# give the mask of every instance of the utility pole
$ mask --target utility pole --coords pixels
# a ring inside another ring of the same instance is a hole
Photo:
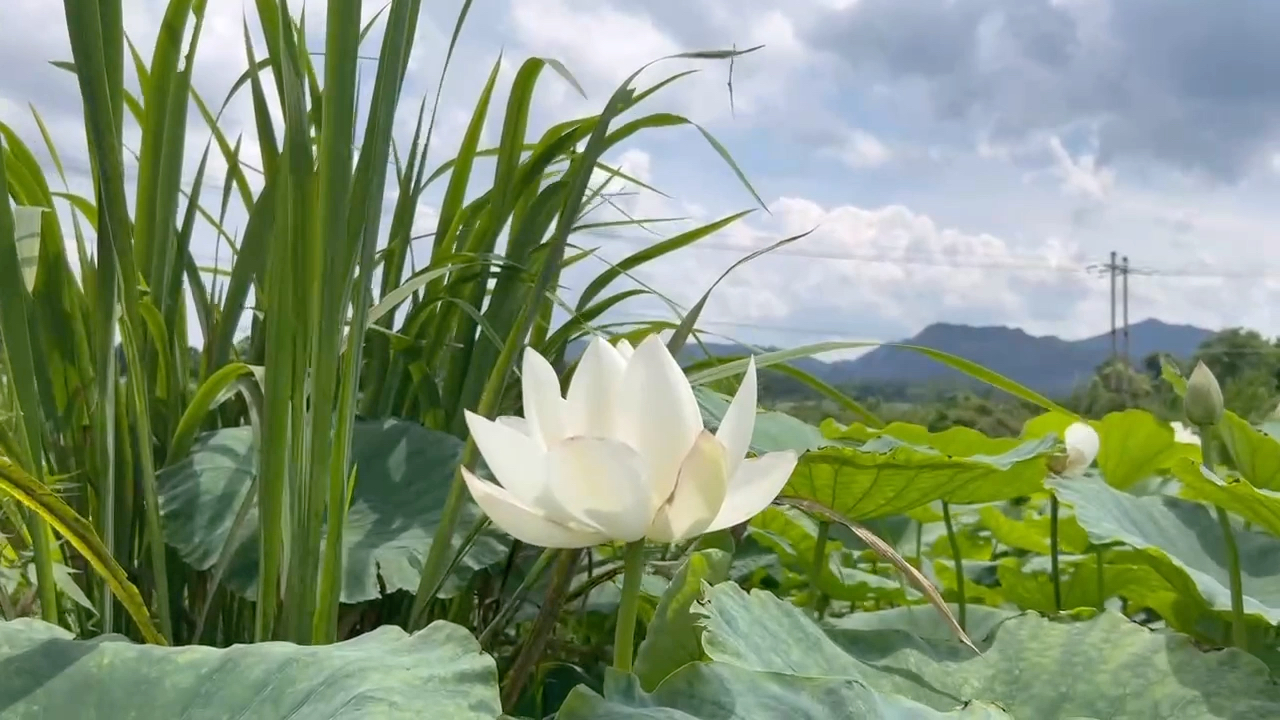
[[[1127,256],[1122,257],[1122,266],[1120,270],[1122,277],[1122,310],[1123,332],[1123,357],[1127,366],[1131,361],[1130,350],[1129,305],[1129,260]]]
[[[1116,303],[1116,294],[1117,255],[1116,251],[1111,251],[1110,256],[1110,261],[1106,267],[1110,275],[1110,329],[1111,351],[1111,362],[1115,360],[1118,351],[1117,344]]]

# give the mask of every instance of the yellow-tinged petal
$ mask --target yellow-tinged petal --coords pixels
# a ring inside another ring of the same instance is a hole
[[[728,461],[721,441],[705,430],[699,436],[681,467],[675,489],[667,503],[660,507],[647,534],[654,541],[671,543],[681,541],[702,534],[717,516],[724,502],[728,488]]]
[[[622,379],[626,368],[626,362],[614,347],[602,338],[596,336],[589,344],[580,361],[572,379],[567,395],[568,411],[567,434],[571,436],[617,437],[617,408]]]
[[[636,451],[623,442],[609,438],[589,437],[571,437],[551,448],[547,456],[548,495],[543,505],[549,516],[570,518],[599,530],[613,540],[629,542],[643,538],[653,516],[649,487],[644,478],[644,465]]]
[[[797,453],[788,450],[769,454],[743,461],[735,474],[730,477],[727,496],[716,517],[705,531],[710,532],[737,525],[748,520],[763,510],[779,495],[795,468],[798,461]]]
[[[540,512],[523,504],[509,492],[496,485],[482,480],[463,467],[463,477],[472,496],[480,507],[495,525],[516,539],[531,545],[550,548],[576,548],[587,547],[602,543],[608,539],[603,534],[593,530],[573,528],[550,519]]]
[[[739,388],[724,415],[715,436],[724,446],[727,461],[729,477],[735,473],[748,452],[753,433],[757,406],[757,383],[754,357],[751,357]]]
[[[650,335],[637,348],[624,373],[620,409],[620,436],[643,457],[646,467],[645,476],[652,489],[652,510],[666,502],[674,489],[680,467],[703,429],[702,419],[696,399],[685,375],[658,335]]]
[[[566,437],[567,404],[561,394],[560,381],[554,369],[547,360],[531,348],[527,348],[523,356],[522,371],[522,397],[525,417],[530,427],[530,435],[541,440],[548,448]]]

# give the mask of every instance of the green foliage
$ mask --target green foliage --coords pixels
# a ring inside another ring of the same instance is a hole
[[[975,452],[969,455],[952,455],[938,449],[909,444],[885,433],[857,447],[831,447],[805,454],[783,493],[817,501],[851,519],[860,520],[904,513],[937,500],[946,500],[960,504],[990,502],[1030,494],[1040,488],[1047,470],[1045,459],[1055,446],[1054,438],[1041,438],[1018,444],[999,455],[989,456]]]
[[[501,712],[496,686],[497,670],[465,628],[439,621],[411,637],[396,627],[383,627],[360,637],[327,647],[307,647],[281,643],[246,644],[224,649],[201,647],[164,648],[137,645],[110,635],[90,641],[76,641],[68,631],[39,621],[22,619],[0,624],[0,662],[9,669],[0,688],[0,705],[6,718],[54,717],[111,720],[141,720],[161,717],[218,720],[230,717],[284,718],[288,716],[343,719],[421,717],[423,708],[457,720],[491,720]]]
[[[1270,418],[1280,392],[1280,345],[1238,328],[1214,335],[1195,354],[1219,379],[1227,412],[1200,427],[1201,443],[1175,441],[1188,365],[1169,358],[1106,362],[1068,398],[1049,399],[967,359],[926,347],[897,347],[966,377],[966,386],[835,387],[805,369],[814,354],[871,345],[839,341],[759,353],[762,400],[749,450],[796,452],[801,458],[780,499],[746,523],[683,544],[546,551],[505,538],[470,503],[460,469],[487,473],[467,432],[466,414],[521,415],[520,353],[535,347],[562,376],[575,372],[573,347],[592,334],[632,339],[671,329],[673,350],[704,343],[696,323],[712,289],[675,322],[606,323],[612,308],[661,289],[614,286],[646,263],[693,246],[747,216],[746,210],[659,239],[599,273],[571,303],[558,295],[566,268],[589,257],[574,235],[598,225],[652,226],[653,220],[597,218],[619,180],[648,189],[605,162],[639,132],[693,125],[753,203],[760,199],[719,141],[684,117],[640,108],[685,72],[640,87],[633,73],[598,111],[530,134],[530,111],[547,68],[578,90],[570,71],[553,59],[526,59],[504,88],[495,62],[452,157],[428,167],[435,112],[421,102],[411,138],[394,138],[415,33],[370,30],[417,27],[421,2],[393,0],[363,28],[358,0],[326,4],[324,48],[314,48],[288,1],[258,0],[244,30],[250,66],[219,107],[245,92],[252,102],[257,148],[232,143],[191,81],[207,0],[169,0],[150,61],[125,37],[119,1],[65,4],[74,75],[83,97],[94,197],[71,194],[54,139],[36,113],[47,164],[7,125],[0,122],[0,661],[9,669],[0,689],[4,717],[494,717],[503,712],[543,718],[1254,718],[1280,715],[1272,669],[1280,668],[1280,436]],[[696,357],[685,368],[707,429],[718,430],[747,359]],[[1096,468],[1063,479],[1064,429],[1083,418],[1101,435]],[[198,227],[231,248],[216,291],[190,249]],[[213,135],[192,176],[184,166],[191,104]],[[217,206],[201,194],[211,151],[221,156],[226,190]],[[427,238],[412,235],[418,206],[438,199],[437,225]],[[357,64],[372,59],[372,91],[356,93]],[[748,50],[683,53],[684,60],[732,60]],[[464,1],[445,58],[445,70],[472,4]],[[633,615],[641,638],[632,673],[627,645]],[[226,232],[232,202],[248,218],[242,232]],[[482,144],[498,113],[496,146]]]
[[[1071,481],[1052,481],[1051,485],[1065,503],[1074,507],[1077,519],[1095,544],[1122,543],[1133,548],[1133,561],[1149,564],[1173,589],[1184,606],[1202,604],[1205,608],[1225,612],[1231,609],[1227,550],[1215,519],[1205,506],[1168,496],[1137,497],[1112,489],[1099,481],[1085,478]],[[1262,533],[1239,530],[1236,535],[1244,581],[1245,611],[1273,623],[1280,622],[1280,538]],[[1167,621],[1190,631],[1185,623],[1188,610],[1179,617],[1165,617]]]
[[[389,419],[377,421],[358,421],[353,425],[351,453],[356,477],[346,513],[343,547],[342,603],[350,604],[373,600],[388,592],[411,591],[417,588],[418,571],[438,527],[448,488],[461,456],[462,443],[451,435],[406,422]],[[204,572],[214,567],[226,547],[232,547],[222,582],[245,597],[252,597],[259,580],[259,515],[250,508],[237,526],[237,521],[251,494],[258,460],[251,427],[234,427],[211,432],[200,438],[185,459],[167,468],[157,477],[168,542],[189,565]],[[506,543],[488,531],[480,535],[458,569],[440,594],[451,598],[463,587],[470,574],[500,561],[507,555]],[[464,526],[469,527],[480,519],[479,511],[468,503]]]
[[[1167,718],[1256,717],[1280,708],[1280,693],[1263,663],[1243,652],[1203,654],[1184,638],[1148,631],[1110,612],[1087,621],[1059,623],[1029,613],[1008,618],[977,639],[984,654],[980,656],[951,642],[923,639],[897,628],[823,630],[795,608],[764,592],[747,593],[729,584],[714,587],[708,595],[704,650],[712,660],[752,670],[811,678],[846,678],[882,693],[892,693],[940,710],[951,710],[975,700],[1001,707],[1013,717]]]

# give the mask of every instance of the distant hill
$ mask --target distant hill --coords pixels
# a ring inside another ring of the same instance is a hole
[[[1000,326],[979,327],[937,322],[900,343],[937,349],[973,361],[1042,393],[1053,395],[1065,394],[1090,376],[1110,356],[1110,336],[1106,333],[1093,337],[1071,341],[1052,336],[1033,336],[1020,329]],[[879,347],[855,359],[829,362],[811,358],[794,361],[794,365],[832,384],[877,383],[937,384],[964,383],[968,377],[921,354],[899,347]],[[1202,342],[1214,334],[1212,330],[1149,319],[1130,326],[1130,345],[1133,362],[1138,363],[1153,352],[1164,352],[1179,358],[1191,357]],[[741,355],[748,351],[740,345],[707,343],[707,348],[714,356]],[[706,357],[700,347],[690,343],[681,354],[681,360],[687,362]]]
[[[1071,342],[1054,336],[1033,336],[1020,329],[1004,327],[977,327],[939,323],[931,325],[902,343],[933,348],[971,360],[1042,393],[1064,394],[1091,375],[1110,355],[1111,342],[1109,333]],[[961,374],[927,357],[903,348],[880,347],[850,362],[838,371],[843,382],[903,381],[910,382],[931,382],[963,379]],[[1202,342],[1214,334],[1211,330],[1185,325],[1174,325],[1151,319],[1130,326],[1130,354],[1135,364],[1154,352],[1163,352],[1181,358],[1191,357]]]

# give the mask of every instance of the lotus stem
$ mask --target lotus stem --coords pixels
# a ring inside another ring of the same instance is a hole
[[[1055,494],[1050,494],[1050,558],[1055,612],[1062,612],[1062,601],[1059,556],[1059,503]]]
[[[1233,645],[1241,649],[1246,649],[1248,644],[1243,605],[1243,590],[1238,547],[1228,513],[1221,507],[1216,507],[1216,513],[1223,535],[1228,562],[1232,611],[1231,632]],[[1215,424],[1201,424],[1197,426],[1201,437],[1202,459],[1205,468],[1213,473],[1216,463],[1216,445],[1213,440]]]
[[[1228,558],[1232,612],[1232,642],[1235,647],[1246,650],[1248,642],[1244,617],[1242,582],[1238,547],[1228,513],[1222,507],[1217,507],[1216,511],[1219,523],[1222,529]]]
[[[1102,547],[1095,548],[1096,564],[1096,576],[1098,600],[1097,608],[1101,612],[1105,610],[1105,580],[1103,558],[1103,551]]]
[[[952,553],[956,578],[956,583],[958,598],[958,610],[957,619],[962,631],[967,631],[966,625],[967,611],[965,584],[965,579],[962,556],[957,537],[954,530],[949,503],[942,500],[942,509],[945,527]]]
[[[810,605],[820,620],[824,609],[823,594],[820,588],[820,579],[826,559],[826,549],[830,528],[830,523],[824,520],[820,520],[818,526],[818,532],[812,557],[809,581],[810,587]]]
[[[624,553],[623,583],[614,643],[614,668],[623,672],[631,672],[634,655],[634,638],[639,598],[644,569],[644,540],[627,543]]]

